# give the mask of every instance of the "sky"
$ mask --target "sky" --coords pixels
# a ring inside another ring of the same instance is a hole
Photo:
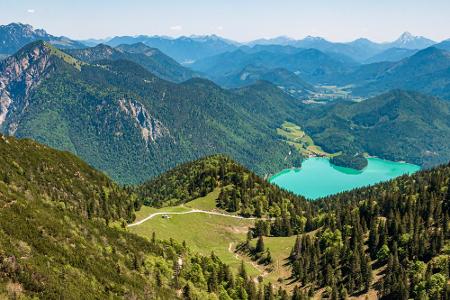
[[[366,37],[379,42],[393,40],[406,31],[439,41],[450,38],[450,0],[183,0],[70,0],[0,0],[0,24],[19,22],[30,24],[37,28],[42,28],[54,35],[63,35],[74,39],[103,38],[119,35],[166,35],[170,36],[215,34],[242,42],[256,39],[273,37],[282,35],[294,38],[302,38],[309,35],[323,37],[333,41],[350,41],[360,37]]]

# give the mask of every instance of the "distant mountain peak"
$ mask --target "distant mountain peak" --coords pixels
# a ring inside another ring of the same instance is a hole
[[[313,36],[309,35],[305,37],[304,40],[307,41],[325,41],[325,39],[321,37]]]
[[[436,43],[436,42],[422,36],[416,36],[412,34],[409,32],[404,32],[398,39],[391,43],[392,46],[395,47],[413,49],[421,49],[426,48]]]
[[[12,54],[16,52],[21,48],[28,44],[37,40],[44,40],[58,46],[60,48],[80,48],[85,47],[82,43],[75,41],[71,40],[66,37],[59,37],[48,34],[45,30],[41,29],[34,29],[32,25],[20,23],[11,23],[7,25],[0,25],[0,41],[2,42],[0,45],[0,54]]]
[[[422,37],[416,36],[415,36],[409,32],[407,31],[405,32],[395,41],[405,43],[416,40],[416,39],[420,39]]]

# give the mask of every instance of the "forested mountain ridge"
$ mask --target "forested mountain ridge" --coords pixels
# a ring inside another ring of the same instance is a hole
[[[223,78],[217,81],[217,83],[224,87],[235,88],[251,85],[259,81],[268,81],[294,97],[305,97],[317,89],[314,86],[301,79],[298,75],[283,68],[269,69],[259,66],[248,65],[241,70],[241,72]]]
[[[353,92],[358,95],[374,95],[385,92],[391,89],[401,89],[412,90],[437,96],[448,100],[450,96],[450,84],[448,75],[450,71],[450,52],[444,49],[435,47],[430,47],[417,52],[413,55],[396,62],[390,63],[383,62],[370,65],[363,65],[355,71],[344,75],[339,82],[342,84],[354,84]],[[374,69],[378,69],[382,72],[372,73],[365,71]]]
[[[269,118],[270,112],[266,112],[263,119],[254,119],[250,111],[239,105],[250,100],[251,95],[224,90],[207,80],[192,79],[181,84],[176,84],[162,80],[135,63],[124,60],[105,60],[90,64],[80,61],[42,41],[27,46],[13,56],[0,63],[0,80],[4,83],[1,87],[0,125],[3,132],[20,137],[29,137],[57,148],[71,151],[122,183],[138,182],[160,173],[180,163],[218,152],[224,152],[241,161],[261,174],[271,173],[281,168],[298,164],[301,158],[296,152],[289,156],[290,147],[278,139],[275,129],[280,121]],[[291,103],[293,99],[283,92],[279,91],[265,95],[261,94],[259,99],[270,103],[273,96],[283,103]],[[284,111],[284,116],[295,113]]]
[[[285,291],[275,292],[270,286],[256,285],[243,268],[239,274],[235,273],[215,255],[203,256],[191,252],[187,246],[178,244],[173,241],[160,241],[154,237],[142,238],[115,227],[132,220],[136,197],[131,191],[118,186],[101,173],[93,169],[71,154],[55,150],[29,140],[20,140],[10,137],[0,136],[0,255],[0,298],[19,299],[82,299],[212,299],[256,299],[257,295],[267,291],[277,297],[287,296]],[[118,224],[113,226],[107,226],[108,222]]]
[[[218,207],[230,212],[237,212],[243,216],[276,217],[275,201],[280,200],[297,203],[305,210],[309,203],[302,197],[296,196],[270,184],[230,158],[222,155],[214,155],[181,165],[137,187],[136,191],[139,196],[138,202],[148,205],[157,207],[181,204],[206,195],[218,187],[222,189],[217,203]],[[274,210],[269,212],[269,206]]]
[[[118,60],[120,59],[132,61],[142,66],[150,72],[162,79],[177,82],[182,82],[194,77],[194,72],[182,66],[174,60],[157,49],[149,47],[141,43],[129,45],[120,45],[115,48],[102,44],[90,48],[66,50],[67,53],[76,58],[87,63],[91,63],[102,60]]]
[[[206,74],[213,80],[220,80],[225,77],[240,73],[244,67],[251,65],[272,69],[283,68],[295,73],[308,82],[315,83],[326,82],[331,79],[333,79],[339,74],[350,72],[357,64],[332,53],[325,53],[316,49],[288,48],[266,47],[255,47],[256,51],[245,49],[238,49],[232,52],[223,53],[200,60],[191,65],[192,69]]]

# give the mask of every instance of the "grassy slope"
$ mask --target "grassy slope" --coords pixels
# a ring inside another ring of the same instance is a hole
[[[330,157],[335,156],[322,150],[320,146],[315,145],[313,139],[303,131],[301,127],[293,123],[289,122],[284,122],[281,127],[282,128],[277,128],[277,133],[286,140],[287,143],[295,147],[300,153],[303,157],[314,156],[326,156]]]
[[[221,260],[228,264],[237,271],[240,261],[230,248],[230,244],[235,245],[245,240],[248,228],[254,225],[254,221],[200,213],[182,215],[170,215],[170,219],[165,219],[161,216],[157,216],[137,226],[130,227],[130,231],[139,235],[150,238],[154,231],[159,239],[173,239],[180,243],[185,241],[193,250],[208,256],[212,251],[221,258]],[[141,211],[137,213],[137,221],[141,220],[151,214],[161,212],[182,212],[194,209],[208,210],[212,211],[215,210],[215,200],[217,199],[219,188],[204,197],[198,198],[181,206],[170,207],[166,207],[159,209],[143,206]],[[258,270],[248,264],[248,270],[251,275],[259,275]]]
[[[160,239],[173,239],[178,242],[185,242],[192,249],[207,256],[212,250],[224,262],[230,265],[236,272],[239,267],[242,259],[252,277],[262,276],[265,280],[277,286],[283,286],[289,288],[290,267],[286,265],[295,237],[265,237],[265,247],[270,249],[274,263],[268,266],[260,265],[253,261],[246,254],[234,252],[236,245],[245,241],[248,229],[254,225],[254,220],[245,220],[213,215],[199,214],[188,214],[184,215],[170,215],[170,219],[165,219],[158,215],[138,226],[130,227],[130,231],[149,239],[154,231]],[[220,189],[216,188],[213,192],[179,206],[164,207],[160,209],[144,206],[136,214],[136,222],[154,213],[163,212],[184,212],[193,209],[212,211],[218,211],[215,205]],[[251,243],[256,244],[256,238]],[[280,277],[283,281],[279,282]]]

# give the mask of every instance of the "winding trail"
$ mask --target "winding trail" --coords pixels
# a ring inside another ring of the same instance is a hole
[[[255,220],[259,218],[251,217],[245,217],[217,212],[201,210],[197,209],[191,209],[193,210],[182,212],[159,212],[150,214],[150,215],[143,219],[137,222],[127,225],[127,227],[131,227],[140,225],[145,222],[157,216],[162,215],[182,215],[196,213],[200,213],[212,215],[220,216],[238,219],[253,220]]]

